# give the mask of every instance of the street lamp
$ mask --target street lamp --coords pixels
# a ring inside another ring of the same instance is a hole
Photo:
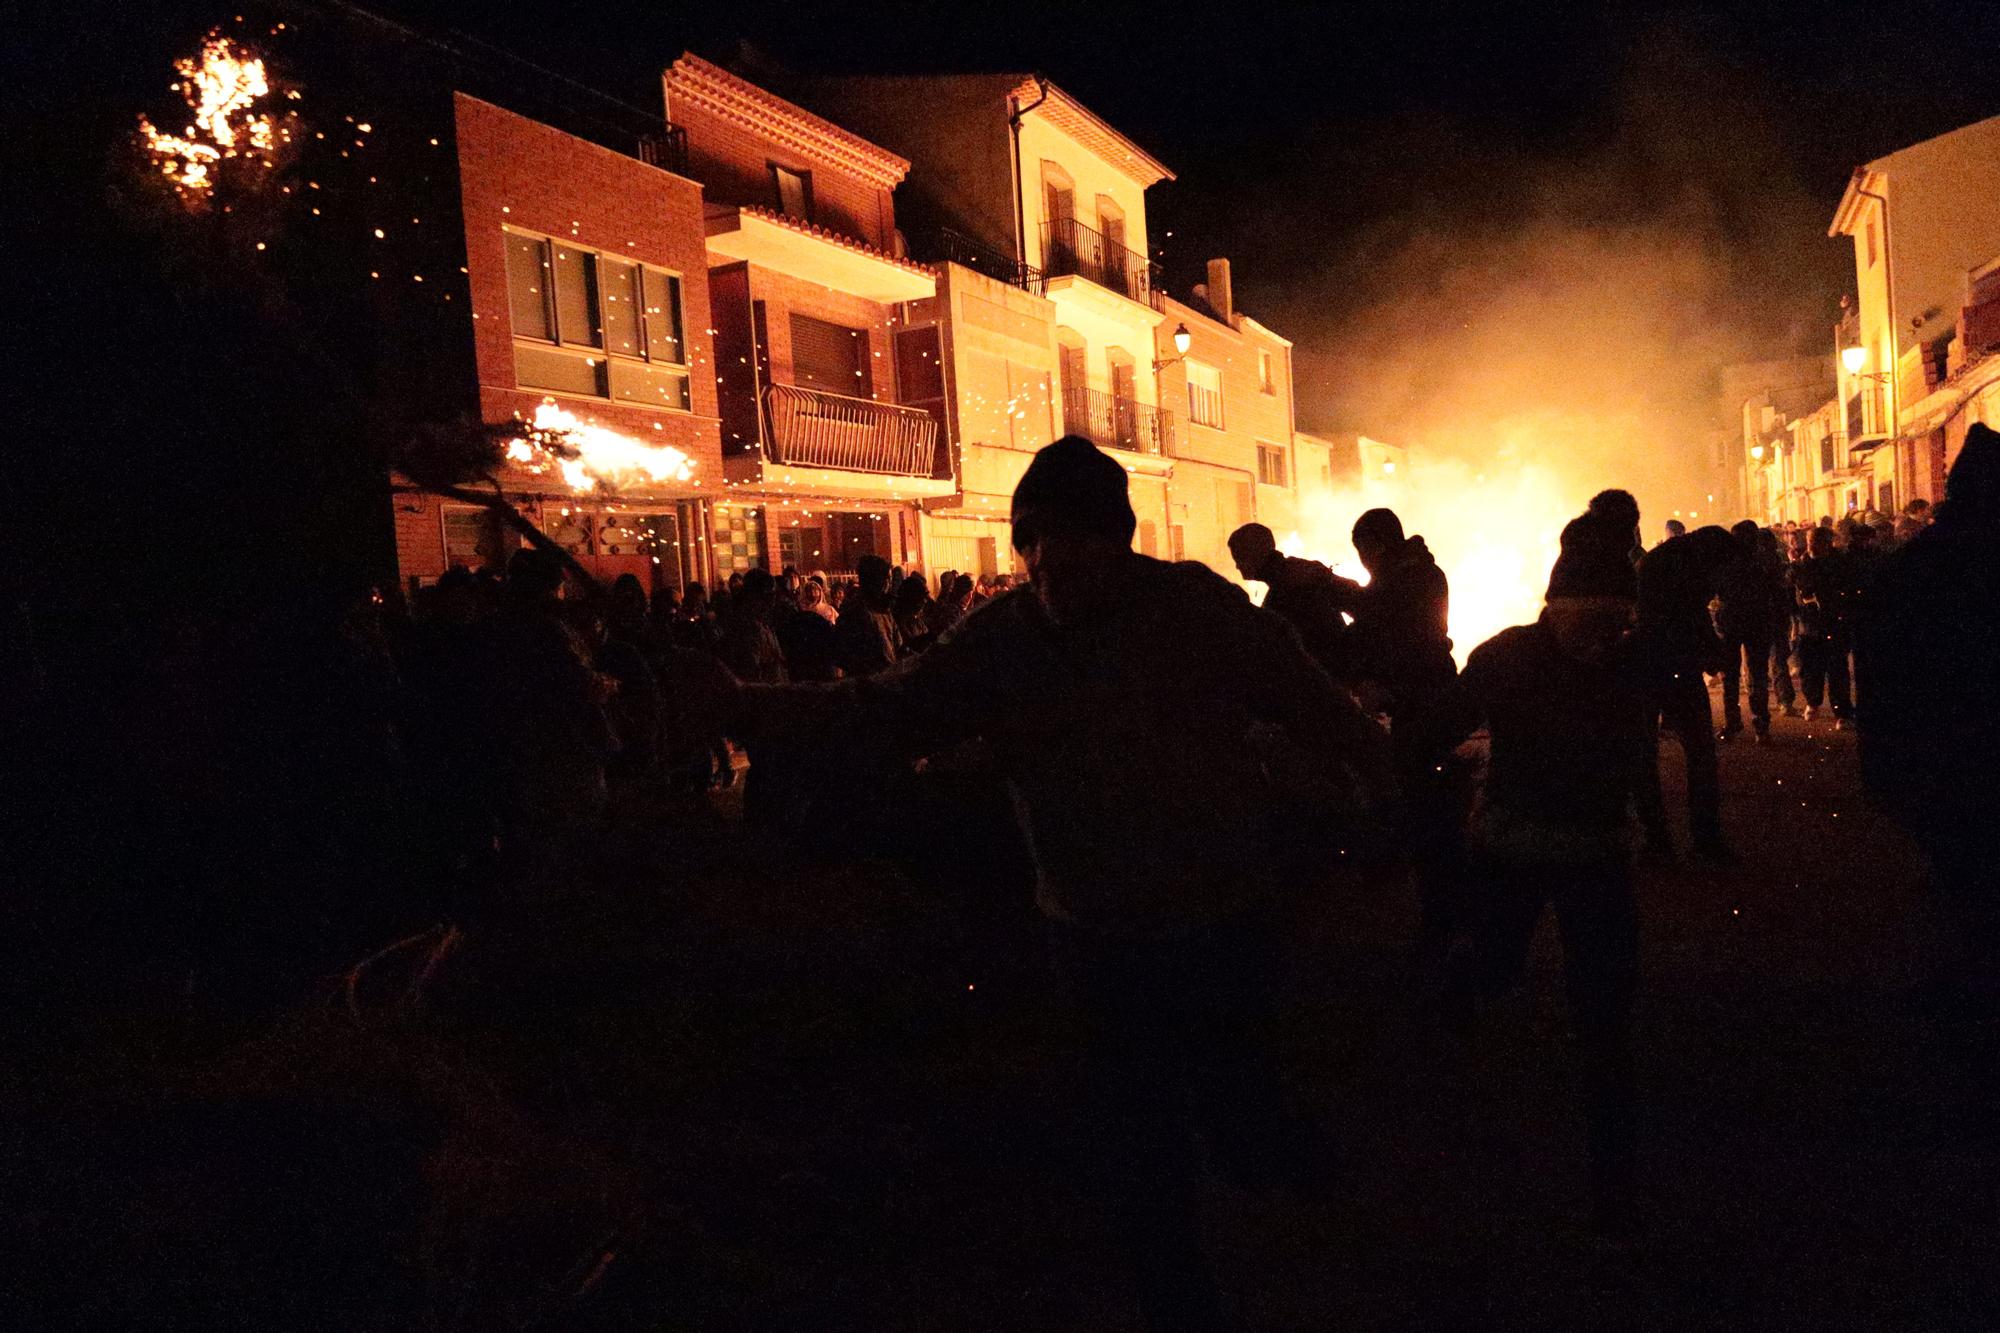
[[[1849,375],[1859,375],[1867,361],[1867,349],[1859,344],[1844,347],[1840,353],[1841,364]]]
[[[1153,367],[1156,372],[1183,359],[1191,347],[1192,337],[1184,322],[1177,326],[1171,337],[1177,356],[1166,360],[1154,360]]]
[[[1766,451],[1762,443],[1754,446],[1750,449],[1750,455],[1753,460],[1763,460]]]

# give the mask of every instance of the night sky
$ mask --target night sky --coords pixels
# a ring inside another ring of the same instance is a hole
[[[725,62],[745,40],[782,65],[835,72],[1034,71],[1047,74],[1174,169],[1180,178],[1149,191],[1150,234],[1172,289],[1185,290],[1217,254],[1233,259],[1238,305],[1299,343],[1298,403],[1303,426],[1427,437],[1480,434],[1502,396],[1581,420],[1657,421],[1659,433],[1688,435],[1714,414],[1713,370],[1727,361],[1827,351],[1840,295],[1851,286],[1851,248],[1824,232],[1853,165],[2000,110],[1991,52],[2000,49],[2000,6],[1919,1],[1714,9],[1662,5],[1445,7],[1368,3],[1295,11],[1269,5],[831,4],[417,0],[382,0],[372,8],[434,32],[467,34],[657,111],[659,69],[687,48]],[[68,68],[61,81],[13,80],[47,133],[15,140],[49,165],[96,169],[153,77],[227,7],[175,1],[147,26],[114,9],[95,22],[72,11],[31,13],[16,53]],[[1579,393],[1579,371],[1609,367],[1627,382]],[[1485,366],[1484,380],[1440,368]],[[1476,407],[1470,423],[1439,404]]]
[[[1376,2],[1313,7],[1223,5],[631,3],[485,5],[457,0],[384,0],[383,10],[483,37],[566,73],[650,104],[658,68],[684,48],[722,59],[743,39],[795,67],[860,73],[1015,69],[1045,72],[1172,167],[1180,178],[1151,191],[1152,230],[1177,283],[1192,281],[1211,252],[1232,255],[1246,306],[1320,277],[1416,214],[1445,216],[1472,229],[1493,224],[1494,203],[1580,157],[1620,151],[1661,159],[1633,167],[1644,185],[1686,168],[1722,201],[1725,226],[1746,243],[1783,241],[1759,225],[1759,192],[1809,194],[1828,217],[1852,165],[1999,110],[1991,54],[2000,38],[2000,7],[1963,3],[1694,6],[1549,4],[1464,7]],[[1819,223],[1780,264],[1821,278],[1836,298],[1843,255]],[[1613,202],[1579,201],[1577,206],[1644,215],[1650,201],[1636,190]],[[1757,173],[1745,180],[1742,163],[1702,162],[1718,152],[1747,157]]]

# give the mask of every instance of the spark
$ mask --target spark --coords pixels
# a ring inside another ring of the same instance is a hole
[[[183,58],[174,64],[182,80],[174,85],[193,117],[178,135],[161,130],[145,115],[138,116],[138,134],[143,148],[186,205],[199,208],[211,196],[222,161],[244,157],[271,168],[281,140],[289,142],[291,134],[270,112],[257,110],[256,105],[273,91],[264,61],[212,29],[202,44],[198,58]],[[296,101],[296,89],[286,95]]]

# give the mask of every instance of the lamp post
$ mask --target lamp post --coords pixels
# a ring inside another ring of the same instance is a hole
[[[1841,349],[1840,356],[1841,365],[1852,379],[1870,381],[1890,387],[1891,375],[1885,372],[1866,373],[1863,368],[1867,365],[1869,356],[1867,347],[1856,342]],[[1878,399],[1878,416],[1886,416],[1887,398]],[[1893,423],[1881,422],[1884,435],[1894,433]]]
[[[1177,356],[1164,360],[1155,360],[1152,365],[1156,373],[1184,359],[1190,348],[1192,340],[1191,335],[1185,324],[1181,322],[1172,335],[1172,340]]]

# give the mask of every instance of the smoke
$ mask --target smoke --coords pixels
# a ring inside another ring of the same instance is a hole
[[[1296,339],[1300,417],[1338,439],[1365,434],[1411,450],[1397,475],[1365,476],[1307,515],[1294,543],[1335,565],[1352,561],[1347,531],[1360,508],[1387,503],[1428,540],[1454,582],[1454,631],[1461,654],[1494,629],[1535,616],[1560,527],[1599,489],[1619,485],[1639,497],[1649,542],[1674,513],[1695,523],[1733,520],[1731,415],[1718,396],[1722,366],[1810,351],[1826,343],[1845,254],[1824,232],[1833,201],[1804,188],[1778,146],[1782,114],[1758,94],[1759,79],[1681,34],[1657,34],[1630,57],[1613,113],[1534,151],[1466,121],[1384,125],[1352,142],[1324,147],[1318,165],[1354,188],[1377,187],[1376,216],[1323,258],[1318,279],[1268,293],[1272,323]]]

